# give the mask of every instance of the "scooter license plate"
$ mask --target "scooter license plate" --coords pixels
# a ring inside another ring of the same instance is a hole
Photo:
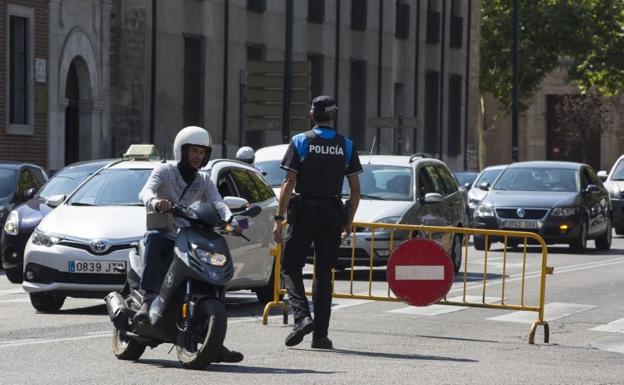
[[[68,269],[70,273],[80,273],[103,274],[125,274],[126,262],[97,261],[70,261],[69,264],[69,269]]]

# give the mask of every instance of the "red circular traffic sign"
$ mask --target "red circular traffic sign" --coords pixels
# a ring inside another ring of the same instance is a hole
[[[423,238],[416,238],[402,243],[392,253],[387,264],[387,279],[391,290],[401,300],[413,306],[426,306],[436,303],[448,293],[452,285],[454,277],[454,270],[451,258],[440,244],[432,240]]]

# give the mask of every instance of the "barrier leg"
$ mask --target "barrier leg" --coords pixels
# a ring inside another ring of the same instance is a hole
[[[544,327],[544,343],[549,343],[549,325],[547,321],[541,321],[537,320],[532,323],[529,334],[529,344],[534,344],[535,335],[537,327],[541,325]]]

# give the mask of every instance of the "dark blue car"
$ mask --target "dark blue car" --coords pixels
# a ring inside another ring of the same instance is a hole
[[[46,200],[52,196],[67,195],[86,179],[96,171],[109,164],[112,160],[98,160],[72,164],[60,170],[46,183],[36,195],[22,204],[16,205],[8,215],[4,224],[0,241],[0,252],[2,259],[2,265],[5,269],[7,278],[14,283],[22,283],[23,259],[23,252],[26,244],[32,233],[42,220],[54,207],[46,205]]]

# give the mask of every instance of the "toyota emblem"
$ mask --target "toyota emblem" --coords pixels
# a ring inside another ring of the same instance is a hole
[[[110,241],[106,240],[103,240],[97,239],[90,242],[90,247],[95,253],[100,254],[107,252],[110,249],[111,245]]]
[[[516,211],[518,218],[524,218],[526,214],[526,211],[522,208],[518,208]]]

